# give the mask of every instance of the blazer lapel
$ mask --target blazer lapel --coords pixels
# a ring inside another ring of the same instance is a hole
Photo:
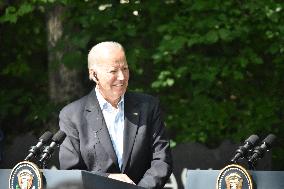
[[[137,105],[135,104],[138,102],[134,102],[129,96],[131,94],[127,93],[126,92],[124,101],[125,103],[125,118],[124,131],[123,148],[124,146],[123,153],[123,157],[122,172],[124,172],[126,167],[133,147],[137,132],[138,128],[139,119],[140,115],[140,111]]]
[[[96,137],[97,137],[104,148],[106,153],[108,153],[109,156],[117,167],[119,168],[117,157],[114,150],[109,133],[98,101],[96,95],[95,89],[93,89],[89,96],[87,101],[86,104],[86,119],[88,123],[91,127]]]

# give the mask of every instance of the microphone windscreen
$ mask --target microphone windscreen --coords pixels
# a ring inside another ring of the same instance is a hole
[[[265,143],[270,149],[272,146],[272,145],[274,142],[276,138],[277,137],[273,134],[269,134],[263,141],[263,143]]]
[[[246,138],[245,142],[248,142],[252,144],[253,146],[259,139],[260,138],[256,135],[252,135],[247,139]]]
[[[50,131],[46,131],[39,139],[41,142],[45,144],[46,143],[50,142],[51,139],[53,135]]]
[[[55,143],[60,144],[63,142],[66,136],[66,135],[63,131],[59,130],[53,137],[52,139]]]

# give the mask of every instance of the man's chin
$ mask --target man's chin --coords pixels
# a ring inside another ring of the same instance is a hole
[[[114,91],[115,95],[120,96],[121,96],[126,92],[126,88],[119,88]]]
[[[119,98],[124,95],[125,91],[122,91],[117,93],[114,95],[118,98]]]

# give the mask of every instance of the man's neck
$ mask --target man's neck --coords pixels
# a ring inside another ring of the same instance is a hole
[[[97,90],[103,98],[115,108],[117,109],[118,107],[118,103],[120,102],[121,98],[122,97],[120,97],[116,99],[112,99],[108,98],[102,94],[102,93],[98,87]]]

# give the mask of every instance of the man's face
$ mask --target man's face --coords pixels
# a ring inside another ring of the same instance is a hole
[[[120,99],[120,98],[126,91],[128,84],[129,76],[129,72],[127,63],[125,55],[123,51],[119,49],[114,49],[111,51],[109,51],[103,54],[100,59],[100,63],[95,71],[95,72],[97,76],[97,86],[100,92],[105,99],[111,103]]]

